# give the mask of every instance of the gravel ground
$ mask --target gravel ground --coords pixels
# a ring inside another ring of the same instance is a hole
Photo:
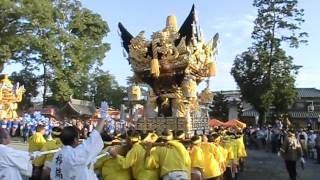
[[[284,162],[281,158],[274,154],[260,150],[248,150],[248,158],[247,158],[244,172],[241,173],[238,179],[241,180],[288,180],[290,179],[286,170]],[[314,160],[309,160],[306,162],[306,166],[303,171],[299,163],[297,163],[298,180],[320,180],[320,164],[316,164]]]

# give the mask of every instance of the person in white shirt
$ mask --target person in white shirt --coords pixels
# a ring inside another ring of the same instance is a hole
[[[79,134],[75,126],[70,126],[66,127],[62,130],[60,138],[64,146],[63,146],[61,150],[56,153],[52,161],[50,174],[51,180],[98,180],[94,172],[89,166],[95,161],[97,155],[100,153],[104,146],[104,144],[100,134],[102,132],[105,122],[104,120],[99,120],[96,129],[93,130],[89,138],[79,145],[78,146]]]
[[[304,130],[300,130],[298,134],[298,135],[297,139],[300,140],[307,140],[308,139],[308,135],[307,134]]]
[[[308,141],[308,136],[306,132],[302,129],[298,134],[298,137],[297,138],[301,145],[303,152],[304,157],[307,158],[308,158],[308,151],[307,147]]]
[[[317,135],[315,134],[313,130],[311,130],[308,138],[308,153],[310,154],[308,154],[310,158],[315,159],[316,155],[316,150],[315,148]]]
[[[0,179],[3,180],[22,180],[21,174],[27,176],[27,177],[31,177],[32,173],[32,162],[31,160],[33,159],[29,154],[28,152],[17,150],[7,146],[11,141],[9,134],[7,130],[3,128],[0,128]]]

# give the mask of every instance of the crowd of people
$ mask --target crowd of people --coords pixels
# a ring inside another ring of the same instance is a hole
[[[28,153],[20,152],[23,156],[16,157],[11,154],[18,151],[7,146],[10,142],[10,136],[7,129],[0,128],[0,151],[5,153],[0,153],[0,161],[5,163],[0,164],[0,175],[1,179],[21,179],[20,173],[26,176],[31,176],[31,179],[48,179],[59,180],[63,179],[88,180],[98,179],[109,180],[107,179],[128,180],[132,179],[141,180],[154,180],[161,179],[165,180],[174,179],[180,180],[189,179],[237,179],[238,174],[243,170],[244,160],[247,156],[243,139],[242,129],[236,128],[217,128],[205,134],[197,135],[187,138],[184,132],[178,131],[165,130],[161,132],[142,132],[131,129],[122,133],[109,133],[105,131],[105,121],[99,120],[86,139],[80,142],[79,124],[62,128],[58,127],[53,127],[49,137],[45,138],[46,128],[42,125],[38,125],[35,132],[29,139]],[[16,164],[12,162],[20,162],[22,163]],[[12,169],[8,175],[8,169]]]
[[[21,179],[20,174],[27,176],[31,179],[42,180],[51,179],[55,180],[66,179],[101,179],[105,180],[112,179],[126,180],[133,179],[139,180],[168,179],[223,179],[230,180],[237,179],[238,175],[243,169],[244,161],[247,155],[245,147],[261,149],[271,152],[276,153],[284,159],[290,178],[296,180],[296,162],[315,159],[320,163],[320,134],[308,128],[295,130],[286,128],[279,121],[273,126],[268,126],[260,128],[249,127],[244,129],[237,127],[229,128],[217,127],[206,133],[189,137],[184,132],[167,130],[146,132],[132,129],[120,133],[110,132],[106,125],[107,121],[100,120],[94,123],[83,123],[79,121],[75,121],[64,127],[54,126],[49,127],[45,124],[39,124],[34,128],[23,122],[13,122],[9,125],[1,122],[0,137],[0,161],[5,163],[0,164],[0,179]],[[19,134],[28,139],[28,153],[12,149],[7,146],[10,142],[10,136],[19,136]]]
[[[287,138],[289,129],[284,129],[280,121],[279,123],[273,126],[270,125],[265,127],[260,128],[256,127],[249,127],[244,130],[244,134],[245,138],[246,146],[250,148],[261,149],[265,150],[269,152],[275,153],[275,154],[279,152],[282,145],[286,138]],[[308,160],[317,160],[318,163],[320,163],[320,131],[316,131],[312,129],[308,128],[301,128],[297,129],[294,129],[293,132],[300,144],[303,152],[303,157]]]
[[[60,125],[58,123],[54,121],[48,120],[48,122],[43,122],[43,121],[31,123],[26,122],[23,118],[19,120],[12,121],[10,120],[0,120],[0,127],[7,130],[11,137],[22,137],[24,142],[27,143],[29,138],[36,133],[36,128],[40,125],[41,127],[42,125],[45,130],[43,135],[45,138],[49,138],[50,132],[52,132],[52,128]],[[66,122],[66,126],[71,125],[77,127],[77,129],[79,133],[81,139],[83,139],[87,138],[90,133],[96,125],[94,122],[87,121],[85,123],[79,120],[74,119],[70,124]]]
[[[297,175],[296,168],[296,162],[300,161],[303,168],[306,161],[315,161],[320,165],[320,131],[314,131],[309,125],[305,128],[300,128],[296,129],[284,127],[281,121],[276,121],[275,125],[271,126],[271,125],[264,127],[260,128],[256,127],[249,127],[244,130],[245,143],[248,148],[260,149],[277,154],[283,158],[285,162],[286,168],[289,174],[291,180],[295,180]]]

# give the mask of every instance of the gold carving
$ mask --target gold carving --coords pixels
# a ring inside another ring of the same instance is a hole
[[[188,46],[185,41],[185,36],[181,39],[178,45],[174,44],[179,37],[179,34],[176,27],[176,21],[174,16],[169,16],[167,22],[167,26],[161,31],[154,32],[151,37],[151,41],[147,41],[144,36],[144,31],[142,31],[130,41],[129,50],[129,57],[134,72],[139,72],[149,70],[151,74],[155,77],[161,76],[162,69],[167,70],[175,69],[175,67],[182,66],[186,67],[185,71],[196,76],[200,76],[196,79],[201,79],[212,76],[212,71],[209,72],[209,64],[213,62],[213,57],[217,51],[217,45],[218,37],[217,35],[207,43],[203,41],[202,37],[194,38],[200,40],[194,40]]]
[[[0,118],[3,119],[14,120],[17,118],[18,118],[16,111],[18,107],[17,103],[22,101],[22,97],[25,91],[24,86],[19,86],[18,84],[14,87],[9,79],[7,75],[2,75],[3,77],[0,81]]]

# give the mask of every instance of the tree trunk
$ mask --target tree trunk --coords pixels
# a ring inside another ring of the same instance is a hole
[[[259,112],[259,121],[258,122],[260,130],[265,124],[266,122],[266,112]]]
[[[271,78],[273,62],[272,61],[274,51],[275,41],[274,43],[275,37],[275,33],[276,19],[276,15],[274,10],[273,13],[273,19],[272,32],[272,36],[270,40],[270,50],[268,58],[269,63],[268,68],[268,76],[269,88],[271,88]],[[272,4],[272,9],[274,9],[274,4]]]
[[[42,106],[43,108],[45,107],[46,99],[47,85],[47,70],[46,65],[47,64],[43,63],[44,72],[43,73],[43,88],[44,86],[43,95],[43,102]]]

